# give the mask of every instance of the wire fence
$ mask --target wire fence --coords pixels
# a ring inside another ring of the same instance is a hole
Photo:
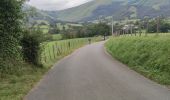
[[[42,51],[40,58],[40,62],[44,65],[47,65],[53,62],[54,62],[61,57],[65,56],[69,54],[74,50],[81,47],[81,46],[89,44],[89,38],[84,38],[80,39],[76,39],[64,40],[53,42],[44,43]],[[100,38],[102,37],[96,37],[94,38],[90,38],[91,42],[95,42],[103,40]]]

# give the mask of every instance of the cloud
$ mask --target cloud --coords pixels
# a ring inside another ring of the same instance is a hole
[[[31,0],[27,3],[39,9],[46,10],[61,10],[73,7],[86,3],[90,1],[93,1],[91,0]]]

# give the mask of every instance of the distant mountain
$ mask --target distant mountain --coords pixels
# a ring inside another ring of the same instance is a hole
[[[72,8],[60,11],[46,12],[45,13],[50,16],[51,16],[60,20],[67,21],[85,21],[94,20],[98,18],[99,18],[99,16],[107,17],[108,16],[114,16],[114,19],[123,19],[127,17],[130,18],[142,18],[145,16],[155,17],[158,16],[162,15],[166,16],[170,16],[170,0],[94,0],[92,1],[87,3],[79,6],[77,7]]]
[[[30,16],[31,21],[35,21],[42,20],[50,22],[52,22],[56,21],[56,17],[55,19],[54,17],[49,15],[49,14],[44,11],[40,10],[26,4],[25,4],[23,8],[24,13],[26,13],[29,18]]]

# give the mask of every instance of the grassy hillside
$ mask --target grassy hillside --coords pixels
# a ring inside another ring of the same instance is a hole
[[[170,14],[168,13],[166,13],[170,11],[170,5],[169,7],[170,1],[168,0],[94,0],[92,1],[87,3],[80,6],[57,12],[52,12],[54,13],[50,15],[56,17],[60,20],[71,21],[77,21],[82,20],[86,21],[93,20],[99,18],[99,16],[103,16],[105,17],[109,16],[114,15],[114,17],[118,19],[126,17],[136,18],[136,17],[140,18],[146,16],[157,17],[155,16],[161,15],[165,15],[170,16]],[[57,14],[54,14],[55,13]]]
[[[109,53],[114,57],[122,62],[126,64],[131,68],[139,72],[147,77],[152,79],[162,84],[169,85],[170,85],[170,42],[170,35],[166,36],[159,36],[137,37],[119,37],[110,39],[106,44],[106,47]]]
[[[64,10],[57,12],[59,11],[55,12],[49,12],[48,14],[52,15],[50,16],[54,16],[56,17],[60,20],[69,21],[76,21],[82,19],[91,15],[92,13],[98,6],[103,5],[107,5],[111,3],[111,0],[96,0],[89,2],[80,6]]]
[[[101,16],[105,17],[113,15],[115,19],[123,19],[127,17],[134,18],[143,18],[144,16],[148,16],[155,17],[159,15],[163,15],[170,16],[170,1],[168,0],[93,0],[90,2],[88,2],[82,5],[72,8],[60,11],[42,11],[37,9],[37,16],[32,19],[37,20],[47,20],[48,22],[59,21],[59,20],[66,21],[74,22],[77,21],[86,21],[98,19]],[[27,5],[24,8],[25,11],[29,11],[29,10],[31,7]]]
[[[32,21],[40,20],[44,20],[50,22],[52,22],[56,20],[56,18],[51,16],[47,13],[41,10],[35,8],[29,5],[25,4],[23,7],[23,10],[25,14],[28,14],[26,15],[30,18],[28,19],[31,19],[29,23],[32,23]]]

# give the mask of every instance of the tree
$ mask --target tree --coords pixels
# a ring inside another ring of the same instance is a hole
[[[161,32],[166,33],[170,31],[170,23],[163,22],[162,24],[161,22],[160,30]]]
[[[100,23],[95,26],[97,34],[103,35],[104,37],[104,41],[105,39],[105,37],[109,35],[110,35],[111,31],[110,33],[110,28],[107,24],[103,23]]]
[[[25,30],[24,35],[23,33],[23,38],[21,40],[22,49],[23,57],[26,62],[31,63],[35,65],[39,65],[41,64],[39,60],[39,59],[41,52],[41,44],[44,40],[45,41],[46,38],[45,35],[43,35],[41,30],[30,30],[32,31]]]
[[[169,31],[170,29],[170,23],[166,22],[164,19],[160,19],[159,24],[160,28],[159,26],[159,32],[161,32],[165,33]],[[152,19],[149,23],[148,32],[153,33],[157,32],[157,21],[155,18],[153,21]]]
[[[21,20],[23,17],[22,11],[22,7],[23,1],[15,0],[0,0],[0,57],[4,59],[7,58],[11,58],[15,59],[20,58],[20,53],[19,44],[22,31],[21,24]]]
[[[25,10],[24,13],[25,11],[24,15],[25,13],[24,19],[24,23],[26,27],[31,29],[35,26],[33,25],[37,22],[32,21],[32,18],[36,17],[38,14],[36,8],[32,7],[30,7],[30,8]]]
[[[50,24],[50,26],[49,33],[52,34],[59,34],[60,33],[60,29],[57,27],[56,23],[54,24]]]

